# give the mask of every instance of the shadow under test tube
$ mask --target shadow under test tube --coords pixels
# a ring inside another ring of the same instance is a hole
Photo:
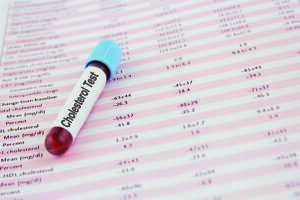
[[[107,81],[115,72],[119,64],[121,56],[121,48],[115,42],[108,40],[103,40],[96,46],[86,63],[85,68],[86,68],[63,107],[46,137],[45,142],[45,146],[48,152],[54,155],[61,155],[66,152],[74,141],[80,129],[81,128],[102,91]]]

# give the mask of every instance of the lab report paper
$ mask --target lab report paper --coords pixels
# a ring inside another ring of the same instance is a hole
[[[99,200],[172,199],[229,200],[252,199],[293,200],[300,199],[300,2],[295,0],[75,0],[12,0],[9,5],[1,59],[0,78],[0,199],[11,200]],[[112,39],[122,47],[121,63],[114,77],[109,80],[72,146],[63,156],[55,157],[46,151],[44,145],[45,136],[84,69],[85,62],[92,50],[103,39]]]

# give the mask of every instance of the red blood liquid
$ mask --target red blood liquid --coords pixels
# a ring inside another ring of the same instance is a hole
[[[54,155],[61,155],[65,153],[71,145],[73,141],[73,137],[72,136],[66,129],[59,127],[52,127],[46,137],[45,142],[45,146],[49,153],[50,153]]]

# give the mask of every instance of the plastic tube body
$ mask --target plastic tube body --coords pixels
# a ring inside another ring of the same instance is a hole
[[[75,139],[78,133],[88,116],[93,106],[102,92],[107,80],[108,74],[104,67],[99,67],[99,63],[95,64],[92,63],[86,68],[63,107],[52,126],[52,127],[46,137],[45,142],[46,149],[52,154],[56,155],[60,155],[66,152]]]

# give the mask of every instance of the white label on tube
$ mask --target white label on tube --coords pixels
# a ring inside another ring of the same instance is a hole
[[[69,131],[72,136],[74,141],[79,131],[89,114],[92,108],[97,100],[103,89],[106,83],[106,76],[102,69],[96,67],[90,66],[86,68],[63,107],[55,121],[52,127],[61,127]]]

